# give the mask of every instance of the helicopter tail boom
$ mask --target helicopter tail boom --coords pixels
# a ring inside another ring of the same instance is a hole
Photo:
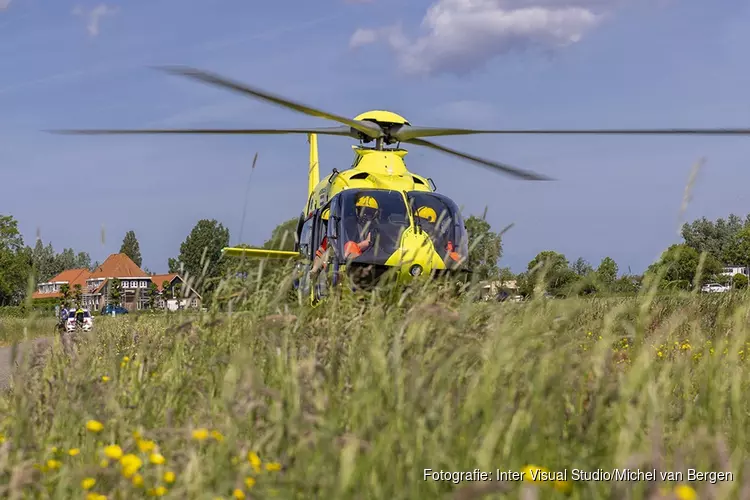
[[[291,251],[271,250],[255,248],[233,247],[222,248],[222,255],[230,257],[263,258],[270,259],[292,259],[297,258],[300,256],[299,252]]]

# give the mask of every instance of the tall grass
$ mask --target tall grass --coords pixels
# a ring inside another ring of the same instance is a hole
[[[748,317],[750,302],[739,296],[638,297],[596,300],[538,300],[521,304],[479,303],[442,297],[427,289],[393,302],[372,295],[336,297],[314,309],[280,300],[276,291],[252,287],[229,314],[213,311],[188,321],[180,316],[121,318],[99,323],[94,336],[80,339],[71,358],[59,342],[20,371],[12,390],[1,399],[0,497],[81,498],[84,490],[117,499],[159,494],[172,498],[429,498],[446,495],[456,498],[517,498],[520,491],[527,498],[687,498],[696,490],[700,498],[749,498],[750,476],[744,469],[748,456]],[[432,480],[424,472],[488,471],[521,471],[529,465],[568,473],[562,482]],[[589,472],[616,468],[682,472],[675,481],[574,481],[573,468]],[[733,481],[688,482],[687,470],[733,473]],[[91,421],[102,423],[102,430],[86,430]]]

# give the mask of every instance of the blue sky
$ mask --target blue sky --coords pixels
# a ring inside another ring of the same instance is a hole
[[[260,155],[251,186],[243,241],[260,245],[278,223],[298,214],[305,200],[307,149],[305,136],[260,137],[176,136],[53,136],[42,131],[55,128],[224,127],[335,125],[150,69],[149,65],[183,64],[215,72],[347,116],[382,107],[403,114],[415,125],[493,128],[660,127],[750,127],[750,61],[744,53],[750,44],[750,4],[739,0],[569,0],[340,0],[257,2],[230,0],[210,3],[169,0],[90,2],[0,0],[0,212],[15,215],[29,245],[38,233],[58,249],[71,246],[101,260],[118,249],[126,230],[136,230],[146,267],[161,272],[199,218],[215,218],[230,228],[233,244],[239,236],[243,202],[253,155]],[[469,214],[481,214],[487,205],[487,217],[495,230],[516,223],[505,236],[502,264],[520,272],[539,250],[554,249],[572,260],[581,256],[595,264],[608,254],[626,271],[641,272],[667,246],[676,241],[681,205],[692,166],[705,156],[684,219],[750,213],[750,137],[683,137],[479,136],[447,138],[436,142],[556,177],[551,183],[513,180],[414,146],[406,158],[411,169],[430,177]],[[348,167],[352,158],[349,138],[320,138],[322,172]]]

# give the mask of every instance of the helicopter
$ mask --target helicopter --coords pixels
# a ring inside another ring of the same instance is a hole
[[[309,142],[309,154],[307,198],[297,224],[294,251],[273,250],[238,246],[223,248],[224,256],[270,259],[296,259],[299,279],[294,284],[315,306],[326,296],[328,287],[339,285],[341,273],[347,273],[361,284],[375,283],[388,271],[393,271],[400,282],[454,273],[468,273],[469,239],[460,210],[452,199],[438,192],[433,179],[409,171],[404,160],[407,152],[400,144],[422,146],[521,180],[549,181],[554,179],[537,173],[448,148],[424,139],[430,137],[484,134],[648,135],[750,135],[750,129],[730,128],[688,129],[564,129],[560,130],[524,129],[487,130],[458,128],[414,126],[401,115],[385,110],[374,110],[349,118],[311,107],[212,73],[188,67],[172,66],[158,68],[168,73],[189,78],[226,89],[300,113],[337,122],[340,126],[279,129],[122,129],[57,130],[53,133],[93,135],[116,134],[220,134],[251,135],[306,134]],[[346,137],[357,140],[360,144],[352,146],[354,159],[349,169],[335,169],[321,180],[317,141],[318,135]]]

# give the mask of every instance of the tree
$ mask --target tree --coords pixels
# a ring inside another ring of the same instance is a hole
[[[704,217],[683,225],[681,233],[686,245],[699,253],[706,252],[725,264],[737,264],[735,260],[741,256],[738,252],[736,238],[739,232],[750,225],[750,215],[746,216],[744,222],[738,215],[730,214],[726,220],[720,218],[713,222]]]
[[[75,269],[89,269],[91,266],[91,258],[87,252],[80,252],[76,255],[75,262]]]
[[[214,289],[216,279],[223,275],[225,267],[221,252],[222,248],[227,247],[230,239],[229,230],[216,220],[203,219],[198,222],[186,239],[180,246],[180,253],[177,259],[169,259],[169,272],[183,272],[198,282],[193,281],[192,285],[203,295]]]
[[[18,304],[25,295],[30,275],[33,268],[31,249],[24,247],[23,239],[18,228],[18,223],[12,216],[0,215],[0,306],[5,305]]]
[[[81,284],[75,284],[73,288],[73,300],[77,307],[81,307],[83,302],[83,292]]]
[[[58,272],[71,269],[75,269],[77,265],[75,251],[71,248],[65,248],[56,258],[57,267],[59,270]]]
[[[121,305],[122,291],[121,280],[115,278],[110,281],[109,290],[109,299],[110,303],[117,305]]]
[[[732,287],[738,290],[742,290],[747,289],[748,285],[748,277],[743,274],[734,274],[732,281]]]
[[[542,275],[544,276],[542,285],[547,292],[554,295],[565,295],[570,286],[578,280],[578,275],[568,266],[568,262],[564,255],[553,251],[542,251],[533,259],[528,263],[527,268],[521,289],[522,295],[530,295]]]
[[[299,219],[298,217],[294,217],[279,224],[272,232],[271,236],[263,245],[263,249],[271,249],[289,251],[293,251],[297,240],[297,236],[296,232]]]
[[[593,267],[586,260],[580,257],[571,265],[571,268],[577,275],[582,277],[587,275],[593,272]]]
[[[485,219],[474,216],[471,216],[466,219],[465,224],[468,235],[469,255],[467,261],[468,266],[478,280],[483,280],[494,279],[499,275],[498,262],[502,254],[502,244],[500,235],[491,231],[491,226]]]
[[[162,284],[162,296],[165,301],[169,298],[175,298],[172,296],[170,297],[170,281],[166,280],[164,280]]]
[[[119,252],[127,255],[136,265],[140,267],[142,263],[142,258],[138,241],[134,231],[130,230],[125,235]]]
[[[665,251],[657,262],[648,267],[647,273],[652,275],[663,273],[661,286],[689,290],[693,285],[700,260],[700,255],[697,250],[685,244],[674,244]],[[713,255],[707,254],[702,270],[702,278],[699,284],[703,284],[716,278],[722,272],[722,265]]]
[[[33,268],[35,273],[36,283],[41,283],[48,282],[54,276],[59,273],[56,259],[56,255],[51,243],[45,246],[41,239],[37,239],[35,246],[31,251]]]
[[[602,260],[596,271],[597,277],[601,284],[610,289],[617,278],[618,271],[618,267],[615,261],[610,257],[604,257]]]
[[[154,309],[159,294],[158,290],[158,286],[152,280],[148,288],[148,305],[150,309]]]
[[[62,303],[67,307],[69,305],[71,296],[71,292],[69,284],[65,283],[60,286],[60,289]]]

